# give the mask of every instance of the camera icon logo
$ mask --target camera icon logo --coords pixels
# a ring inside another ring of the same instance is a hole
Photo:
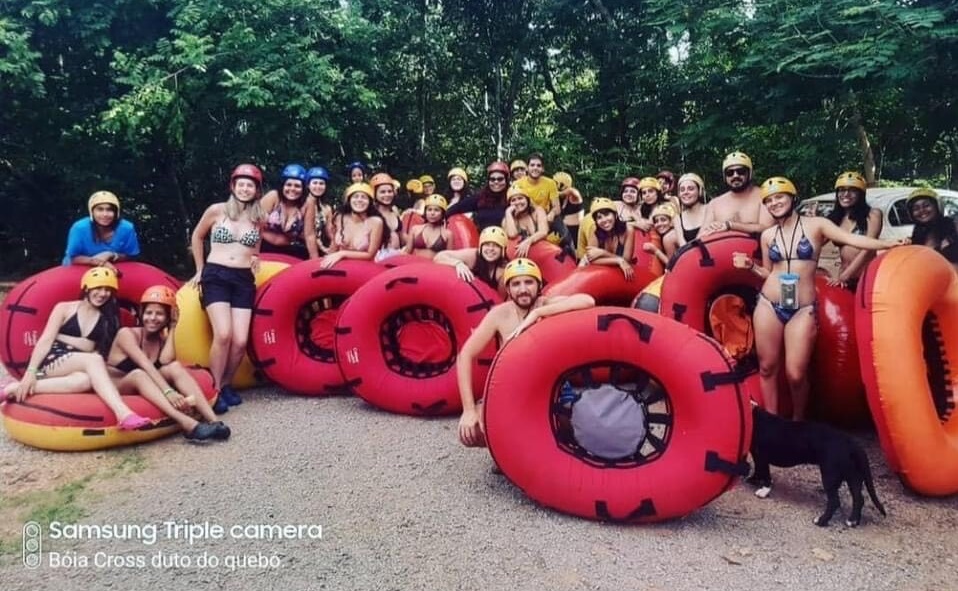
[[[25,523],[22,529],[22,562],[25,567],[31,569],[35,569],[41,566],[42,560],[42,527],[37,521],[30,521]]]

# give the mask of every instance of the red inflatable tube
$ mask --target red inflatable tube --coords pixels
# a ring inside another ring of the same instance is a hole
[[[455,214],[448,218],[446,224],[452,235],[455,248],[459,249],[473,247],[478,247],[479,233],[475,225],[470,218],[463,214]]]
[[[261,261],[267,261],[284,263],[290,266],[294,266],[304,260],[290,255],[279,253],[261,253],[259,257]]]
[[[336,353],[342,373],[351,389],[370,404],[391,412],[414,415],[447,415],[462,411],[457,383],[456,358],[463,344],[491,307],[500,301],[498,294],[481,281],[466,283],[458,278],[453,268],[440,265],[416,265],[400,267],[384,272],[359,289],[343,306],[336,327]],[[493,343],[479,357],[473,367],[473,388],[480,393],[495,350]]]
[[[179,431],[180,427],[145,398],[135,394],[122,395],[123,402],[136,414],[151,419],[153,423],[143,428],[131,431],[123,431],[118,428],[115,416],[98,395],[92,392],[84,393],[34,394],[22,402],[7,401],[2,407],[4,427],[11,438],[24,444],[43,449],[58,451],[85,451],[139,443],[156,439]],[[189,368],[190,373],[200,386],[205,397],[211,402],[215,399],[212,376],[208,371],[200,368]]]
[[[643,244],[650,243],[661,249],[662,247],[662,240],[660,235],[653,230],[649,232],[645,232],[641,230],[634,230],[633,263],[637,276],[649,277],[645,284],[650,283],[654,278],[662,276],[664,272],[664,266],[658,258],[654,254],[647,252],[643,249]]]
[[[641,310],[600,307],[553,316],[538,323],[500,350],[492,366],[486,388],[485,426],[489,450],[505,475],[535,501],[558,510],[590,519],[626,522],[652,522],[685,516],[728,490],[747,469],[745,458],[751,438],[751,407],[732,364],[715,341],[677,322]],[[634,369],[645,376],[639,388],[647,431],[633,455],[612,461],[585,452],[561,421],[563,383],[576,374],[611,367]],[[549,363],[529,363],[533,359],[548,359]]]
[[[376,263],[388,269],[411,264],[430,264],[434,261],[425,257],[409,254],[397,254],[381,260]]]
[[[673,256],[663,280],[660,298],[660,314],[678,321],[719,340],[730,354],[738,354],[741,358],[740,367],[748,389],[757,403],[764,405],[757,372],[757,358],[753,351],[742,354],[741,333],[731,332],[727,335],[714,333],[712,315],[718,302],[726,311],[731,309],[729,296],[736,296],[745,304],[741,314],[748,318],[741,318],[749,327],[757,296],[763,281],[752,270],[738,269],[732,265],[733,252],[749,253],[760,265],[761,253],[758,238],[739,232],[722,232],[689,242]],[[780,408],[784,413],[788,408],[787,396],[781,396]]]
[[[253,365],[261,370],[273,381],[294,393],[309,396],[343,393],[347,391],[335,357],[333,330],[341,304],[370,279],[386,270],[383,266],[367,261],[342,260],[328,270],[321,267],[322,258],[302,262],[281,272],[258,289],[251,327],[249,350]]]
[[[860,367],[855,327],[855,294],[839,286],[828,286],[826,276],[818,275],[816,279],[818,328],[810,370],[810,381],[813,386],[810,393],[810,415],[818,420],[846,427],[862,426],[870,423],[870,414]]]
[[[44,328],[54,306],[60,302],[79,299],[81,291],[80,286],[82,275],[91,268],[87,266],[71,265],[51,268],[36,274],[18,283],[7,295],[0,310],[0,359],[10,374],[18,378],[22,376],[34,347]],[[121,308],[121,323],[126,326],[133,325],[141,296],[148,287],[155,285],[165,285],[176,291],[182,285],[179,281],[156,267],[138,262],[123,262],[116,265],[119,275],[117,299]]]
[[[655,279],[643,269],[634,268],[635,275],[631,281],[626,280],[621,269],[617,266],[595,265],[591,265],[584,267],[580,267],[564,278],[548,286],[544,292],[545,296],[570,295],[578,293],[584,293],[592,296],[598,304],[605,305],[629,307],[631,303],[648,283]]]
[[[535,262],[542,272],[544,285],[549,285],[563,279],[577,269],[577,263],[574,257],[557,246],[543,239],[535,243],[530,247],[527,257]],[[509,260],[517,258],[516,246],[520,240],[511,238],[507,247],[507,256]]]

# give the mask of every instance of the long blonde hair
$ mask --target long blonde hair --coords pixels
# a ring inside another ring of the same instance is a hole
[[[226,203],[225,209],[227,217],[232,221],[238,221],[243,212],[247,211],[250,221],[255,225],[259,225],[265,221],[266,216],[260,204],[261,200],[260,196],[255,197],[251,204],[245,204],[239,200],[231,193]]]

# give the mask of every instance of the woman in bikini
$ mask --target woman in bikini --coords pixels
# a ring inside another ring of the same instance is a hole
[[[921,188],[913,190],[907,200],[909,212],[915,224],[912,236],[912,242],[917,245],[926,246],[935,250],[943,256],[958,270],[958,221],[945,215],[942,210],[942,204],[938,195],[934,190],[927,188]]]
[[[311,230],[308,224],[304,228],[306,246],[310,259],[316,259],[328,253],[331,242],[328,229],[333,214],[331,206],[324,201],[330,177],[329,172],[323,167],[316,166],[309,169],[306,175],[306,183],[308,194],[307,199],[307,208],[311,201],[314,212],[314,223]]]
[[[19,382],[13,382],[5,386],[4,393],[21,402],[34,393],[55,393],[84,391],[92,388],[114,414],[121,430],[134,430],[150,425],[150,420],[136,414],[123,402],[119,392],[110,378],[104,358],[119,328],[118,306],[115,295],[119,284],[114,270],[104,267],[89,269],[83,276],[81,282],[82,295],[80,301],[62,302],[55,306],[31,355],[25,375]]]
[[[530,198],[520,190],[511,187],[508,192],[508,206],[505,211],[502,225],[509,239],[519,238],[520,242],[516,245],[516,258],[526,258],[532,245],[547,237],[549,230],[549,224],[545,210],[532,204]]]
[[[590,214],[595,222],[595,228],[587,235],[587,244],[585,255],[581,260],[580,265],[594,264],[612,266],[618,266],[627,280],[631,281],[634,276],[634,271],[631,261],[634,244],[634,232],[629,228],[627,223],[618,217],[614,202],[607,198],[595,198],[590,207]]]
[[[401,213],[395,202],[396,194],[396,185],[391,176],[385,173],[376,173],[370,180],[370,185],[374,193],[375,207],[383,219],[385,226],[388,231],[388,240],[384,239],[382,247],[375,257],[377,261],[382,260],[401,253],[405,243]]]
[[[882,212],[878,209],[870,207],[866,200],[866,181],[858,172],[845,172],[840,175],[835,183],[836,197],[835,206],[827,218],[842,229],[858,235],[877,239],[883,228]],[[869,261],[876,256],[874,252],[860,249],[849,245],[842,245],[839,250],[841,265],[838,277],[828,281],[829,285],[838,285],[853,291],[857,289],[858,279]]]
[[[261,252],[285,254],[304,260],[309,256],[307,245],[306,228],[315,228],[315,201],[311,201],[306,198],[306,182],[307,174],[305,168],[297,164],[288,164],[281,173],[281,189],[268,191],[261,200],[261,207],[266,214],[265,222],[261,230]]]
[[[646,231],[651,230],[651,222],[643,219],[640,212],[639,193],[639,179],[635,177],[626,177],[620,184],[619,200],[616,204],[619,218],[628,224],[634,229],[639,229]]]
[[[216,417],[198,384],[181,364],[176,361],[173,331],[177,318],[176,295],[169,287],[161,285],[148,288],[140,299],[140,327],[127,327],[119,330],[107,357],[110,373],[120,393],[138,393],[178,423],[187,439],[202,440],[211,439],[224,440],[230,437],[230,429]],[[194,408],[202,418],[201,423],[187,413]]]
[[[435,254],[434,262],[455,267],[457,275],[462,281],[471,282],[477,278],[499,292],[504,298],[506,294],[502,279],[505,266],[508,261],[506,254],[507,238],[505,231],[500,226],[489,226],[480,233],[478,249],[468,248],[453,250],[448,250]]]
[[[454,248],[452,234],[445,226],[445,213],[447,206],[445,198],[437,193],[425,198],[424,217],[426,222],[411,229],[409,242],[406,247],[406,252],[432,260],[439,253],[445,250]]]
[[[694,173],[686,173],[679,178],[677,190],[680,213],[676,218],[678,225],[676,229],[677,242],[679,247],[683,246],[696,238],[705,218],[705,210],[706,192],[704,182],[700,176]]]
[[[817,331],[815,288],[814,278],[822,245],[829,240],[867,250],[882,250],[909,243],[907,239],[894,242],[878,240],[843,230],[826,218],[799,216],[796,210],[798,200],[796,187],[785,177],[772,177],[761,185],[761,199],[776,223],[761,234],[762,264],[757,266],[748,253],[733,253],[733,263],[736,268],[750,269],[764,280],[753,317],[762,391],[768,410],[777,415],[779,398],[777,384],[780,363],[783,356],[793,404],[793,420],[804,420],[809,388],[807,373]]]
[[[331,225],[332,239],[332,252],[323,259],[322,268],[329,268],[344,259],[373,261],[382,244],[389,240],[388,230],[381,215],[373,204],[373,189],[367,183],[354,183],[348,187],[344,195],[344,202],[334,217]]]
[[[230,384],[246,350],[255,294],[254,273],[258,270],[259,260],[260,229],[266,217],[260,205],[262,190],[262,172],[253,164],[241,164],[235,168],[230,177],[230,195],[225,202],[213,204],[205,212],[193,231],[191,239],[192,252],[197,272],[190,283],[201,288],[201,300],[212,326],[213,338],[210,353],[210,369],[219,395],[214,409],[219,415],[227,411],[229,406],[241,404],[242,400]],[[204,261],[204,242],[208,235],[210,239],[209,256]]]

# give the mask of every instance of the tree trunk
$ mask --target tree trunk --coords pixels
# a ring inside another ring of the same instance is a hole
[[[876,176],[876,165],[874,152],[871,145],[867,131],[864,126],[856,95],[852,91],[849,94],[851,113],[851,122],[854,127],[862,157],[863,171],[863,175],[868,186],[875,186],[877,181]]]

